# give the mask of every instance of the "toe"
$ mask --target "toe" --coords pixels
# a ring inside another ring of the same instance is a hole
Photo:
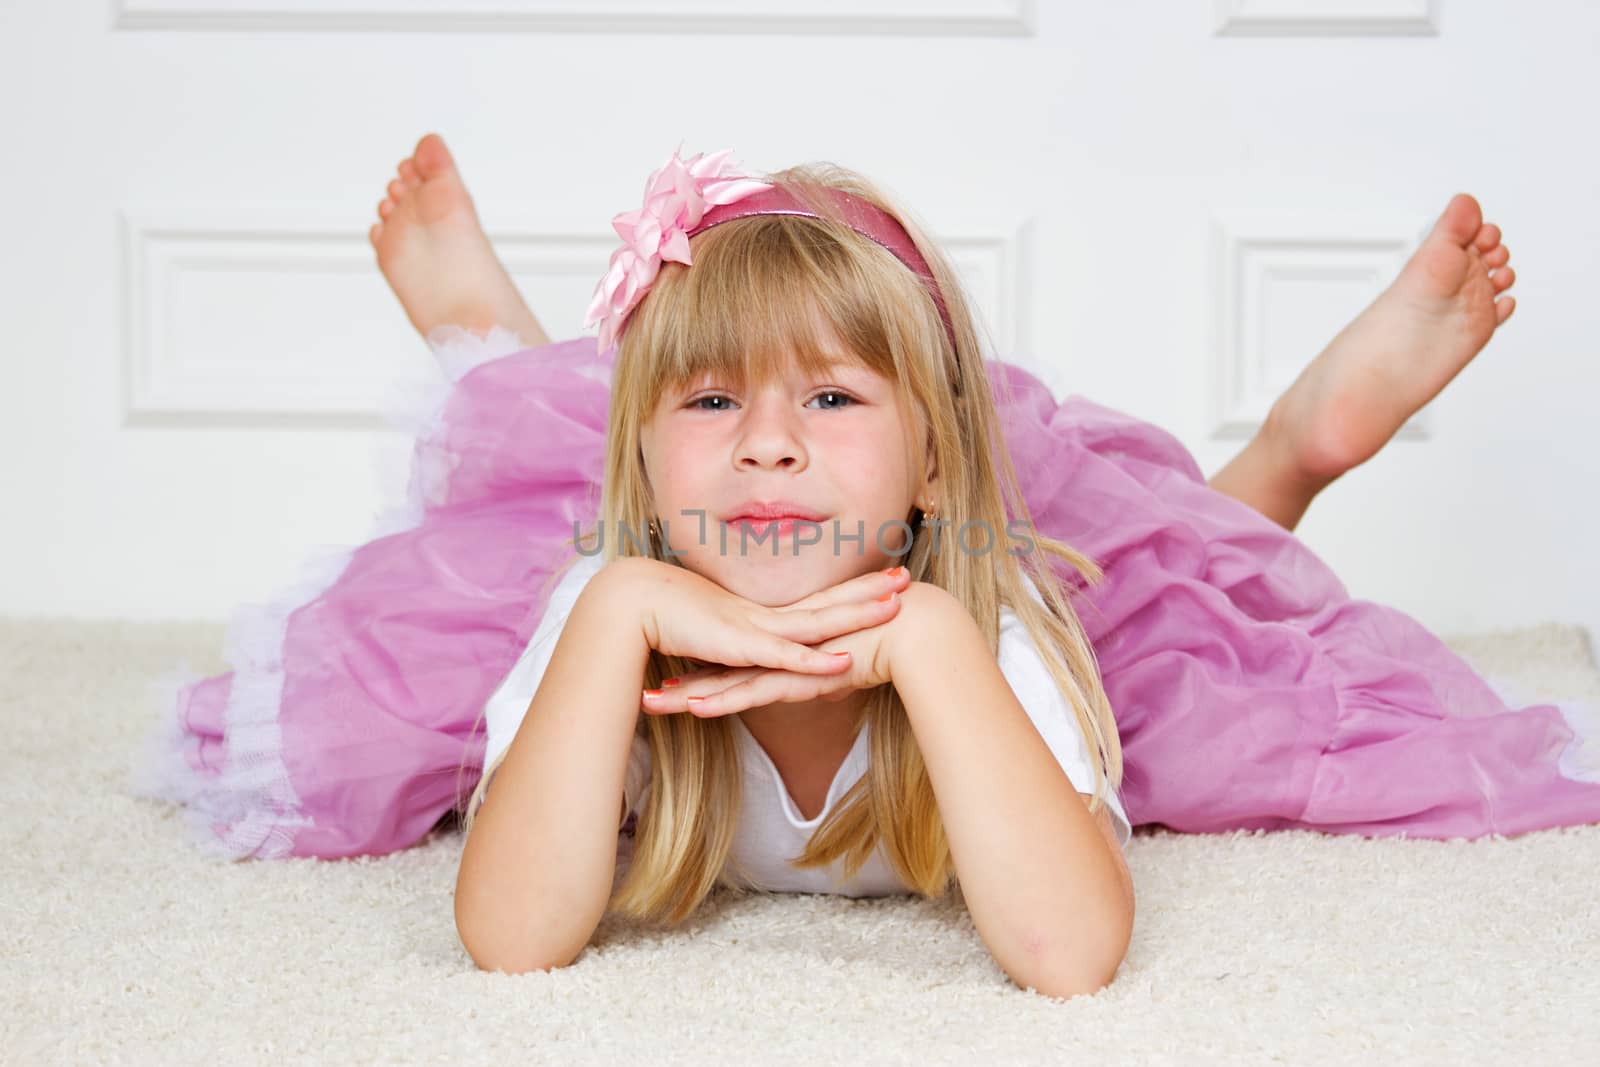
[[[1516,303],[1516,298],[1509,295],[1495,301],[1495,305],[1497,313],[1497,324],[1503,324],[1511,315],[1515,309]]]
[[[1515,269],[1507,266],[1490,273],[1489,279],[1497,292],[1503,291],[1511,286],[1515,280]]]
[[[388,198],[397,202],[403,198],[407,190],[405,186],[398,178],[390,181],[386,189]]]
[[[422,138],[419,142],[413,157],[418,171],[424,180],[435,178],[454,169],[453,159],[442,138],[438,134],[430,133]]]
[[[1507,245],[1501,244],[1482,255],[1482,261],[1486,267],[1492,270],[1505,266],[1510,256]]]
[[[382,223],[374,223],[369,230],[369,241],[375,247],[379,244],[383,228]]]
[[[409,187],[414,187],[423,181],[413,160],[408,158],[400,163],[398,169],[401,181]]]
[[[377,210],[381,220],[386,220],[395,208],[392,200],[386,199],[379,203]]]
[[[1485,223],[1478,231],[1473,241],[1474,246],[1481,252],[1488,252],[1500,243],[1502,234],[1498,226],[1492,223]]]
[[[1482,226],[1482,213],[1477,201],[1470,194],[1458,193],[1451,200],[1436,224],[1435,232],[1445,232],[1453,243],[1463,248],[1473,241]]]

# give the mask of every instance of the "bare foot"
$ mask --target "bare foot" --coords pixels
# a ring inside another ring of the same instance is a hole
[[[1515,308],[1514,296],[1497,299],[1516,279],[1498,226],[1484,222],[1476,199],[1463,193],[1452,198],[1438,222],[1391,285],[1329,344],[1275,403],[1263,432],[1304,477],[1325,484],[1378,452],[1407,419],[1439,393],[1483,347]]]
[[[399,177],[389,183],[386,198],[378,204],[379,221],[368,232],[382,272],[414,327],[425,337],[437,326],[454,325],[483,333],[496,324],[514,330],[529,347],[548,344],[550,340],[515,287],[487,239],[457,168],[441,137],[431,133],[421,138],[412,156],[398,164]]]

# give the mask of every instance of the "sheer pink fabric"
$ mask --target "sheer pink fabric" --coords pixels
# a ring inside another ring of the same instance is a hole
[[[989,372],[1022,488],[1040,529],[1091,555],[1107,570],[1104,583],[1073,598],[1095,646],[1124,747],[1123,805],[1133,822],[1189,831],[1297,827],[1376,836],[1473,837],[1600,821],[1600,741],[1582,748],[1574,726],[1592,735],[1595,709],[1574,704],[1509,708],[1485,680],[1408,615],[1349,595],[1335,576],[1301,541],[1244,505],[1209,488],[1190,454],[1164,430],[1074,395],[1058,403],[1040,381],[1015,365],[990,361]],[[574,520],[591,522],[598,510],[612,351],[588,337],[525,350],[501,333],[484,342],[463,334],[437,347],[451,382],[440,407],[416,438],[409,499],[387,522],[390,531],[317,566],[274,604],[243,608],[229,630],[229,672],[205,679],[183,672],[162,682],[161,724],[131,770],[133,792],[183,804],[197,846],[223,858],[383,854],[418,842],[469,795],[482,769],[482,707],[525,647],[547,602],[549,576],[569,555]]]

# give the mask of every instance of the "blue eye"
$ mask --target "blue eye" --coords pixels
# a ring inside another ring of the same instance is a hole
[[[712,408],[704,406],[709,402],[718,401],[732,403],[731,398],[723,394],[708,394],[689,400],[686,406],[692,410],[710,412],[717,412],[729,410],[725,407]],[[855,398],[839,390],[826,390],[811,399],[820,400],[824,398],[834,398],[841,403],[823,406],[823,410],[841,410],[845,407],[858,403]]]
[[[834,397],[847,403],[825,409],[829,410],[839,410],[843,407],[855,403],[855,399],[847,394],[836,390],[832,390],[819,394],[814,399],[821,399],[825,397]]]

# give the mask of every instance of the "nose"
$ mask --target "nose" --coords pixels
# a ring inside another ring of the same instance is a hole
[[[799,411],[793,405],[787,389],[767,388],[750,400],[740,427],[741,433],[735,452],[735,465],[739,470],[772,469],[795,471],[805,468],[807,460]]]

